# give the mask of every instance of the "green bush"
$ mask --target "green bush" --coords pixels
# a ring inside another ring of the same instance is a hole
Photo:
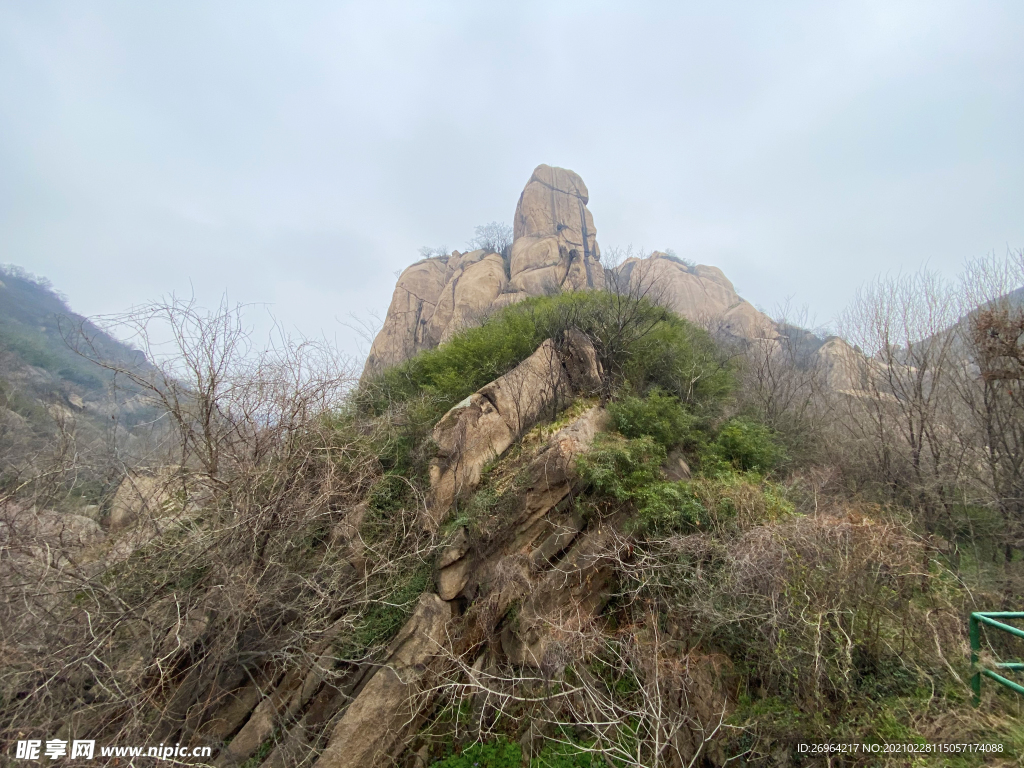
[[[632,501],[645,489],[661,481],[660,467],[666,459],[665,449],[648,436],[630,440],[617,435],[602,434],[597,436],[592,449],[577,458],[577,467],[581,477],[589,486],[593,493],[623,502]]]
[[[629,383],[639,391],[648,391],[652,386],[674,395],[702,415],[706,412],[713,415],[734,388],[734,378],[732,365],[707,332],[666,310],[665,318],[653,327],[644,337],[632,345],[635,352],[627,355],[620,382]]]
[[[434,420],[449,408],[484,385],[507,372],[534,352],[545,338],[542,319],[537,315],[547,315],[547,299],[542,298],[525,302],[495,314],[481,325],[456,335],[439,348],[423,352],[402,364],[389,368],[365,383],[357,395],[360,406],[369,412],[379,414],[397,404],[420,398]]]
[[[592,449],[577,458],[577,467],[581,477],[588,485],[591,494],[599,499],[628,506],[634,514],[633,527],[646,530],[689,529],[700,524],[704,510],[691,492],[687,483],[663,481],[660,467],[666,459],[665,449],[648,435],[631,440],[615,435],[599,435]]]
[[[449,756],[432,764],[433,768],[520,768],[522,760],[522,750],[518,744],[511,743],[502,737],[490,743],[474,743],[465,748],[461,753]]]
[[[410,496],[411,490],[408,483],[404,477],[395,473],[389,473],[382,476],[378,482],[371,488],[368,500],[369,507],[377,511],[386,512],[394,511],[402,507]]]
[[[678,397],[665,394],[659,389],[653,389],[645,399],[630,394],[617,402],[610,403],[607,408],[615,430],[628,438],[639,438],[648,435],[668,451],[679,444],[690,434],[696,419],[687,412]]]
[[[432,768],[520,768],[523,759],[521,746],[501,736],[491,742],[470,744],[458,754],[454,754],[432,764]],[[594,768],[605,765],[605,761],[566,742],[558,743],[550,742],[544,745],[540,755],[530,760],[530,768]]]
[[[785,452],[778,440],[776,433],[765,425],[742,418],[735,418],[726,423],[721,429],[713,443],[709,447],[708,464],[713,464],[716,458],[725,463],[731,468],[743,472],[768,472],[780,464],[786,457]]]
[[[356,397],[362,411],[377,414],[422,397],[421,416],[438,419],[447,409],[529,357],[546,338],[561,344],[570,328],[581,331],[592,340],[606,376],[608,392],[627,383],[637,393],[656,387],[686,403],[704,406],[719,402],[732,387],[732,373],[707,333],[665,309],[643,300],[633,301],[606,292],[586,291],[531,298],[496,312],[480,326],[463,331],[438,348],[424,352],[365,381]]]
[[[693,531],[699,529],[731,530],[779,520],[792,514],[793,508],[782,487],[767,481],[754,472],[738,473],[724,465],[714,474],[695,477],[692,481],[666,482],[660,468],[666,459],[665,449],[648,435],[631,440],[615,434],[598,435],[591,450],[577,458],[577,468],[582,479],[587,483],[590,496],[599,504],[627,506],[632,514],[629,526],[636,533],[646,534]]]

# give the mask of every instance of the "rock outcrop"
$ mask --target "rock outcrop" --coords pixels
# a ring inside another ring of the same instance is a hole
[[[822,371],[824,384],[833,391],[854,394],[865,392],[869,370],[873,372],[876,366],[861,353],[839,337],[831,337],[816,351],[817,363]]]
[[[40,562],[49,565],[58,565],[104,542],[107,536],[95,520],[82,515],[30,508],[24,509],[11,504],[0,518],[0,546],[6,553],[32,556]]]
[[[536,168],[521,196],[515,212],[514,237],[510,256],[479,250],[425,259],[407,268],[399,278],[383,327],[373,342],[365,369],[370,374],[404,361],[422,350],[434,348],[462,329],[480,323],[489,313],[527,297],[558,291],[605,287],[605,281],[593,218],[586,205],[590,197],[580,176],[569,170],[542,165]]]
[[[302,652],[285,665],[270,659],[217,679],[207,713],[190,722],[187,704],[195,686],[183,682],[169,701],[158,738],[169,740],[183,721],[190,739],[214,747],[218,766],[258,765],[265,768],[305,765],[323,768],[426,765],[431,749],[420,730],[444,703],[439,694],[458,684],[471,692],[474,676],[505,674],[516,668],[535,681],[549,679],[580,657],[579,638],[594,630],[595,620],[615,591],[616,564],[630,555],[619,513],[597,514],[574,502],[582,489],[576,462],[608,425],[607,411],[587,396],[600,387],[601,371],[594,348],[583,334],[568,333],[558,344],[548,339],[518,367],[482,388],[450,411],[433,432],[437,450],[428,500],[433,526],[445,544],[432,551],[436,592],[424,591],[388,646],[357,660],[339,654],[338,640],[352,629],[352,614],[341,615],[302,642]],[[81,529],[71,541],[51,518],[32,518],[36,527],[68,550],[105,550],[162,521],[144,502],[155,502],[156,514],[165,515],[170,502],[157,493],[161,485],[136,482],[121,489],[129,523],[106,533],[85,518],[72,521]],[[170,595],[156,614],[167,626],[155,652],[160,659],[177,659],[208,640],[225,608],[219,591],[183,609]],[[327,533],[328,551],[341,562],[339,577],[364,570],[368,545],[361,532],[368,510],[363,500],[354,504]],[[456,496],[479,488],[486,481],[485,501],[455,530],[438,527]],[[488,693],[477,692],[467,697],[485,721]],[[22,559],[37,570],[53,566],[26,554]],[[714,715],[723,710],[725,698],[716,693]],[[131,674],[144,672],[140,654]],[[676,470],[689,471],[678,456]],[[494,468],[483,477],[485,463]]]
[[[171,516],[170,508],[173,504],[172,481],[174,473],[172,469],[163,469],[155,473],[147,474],[136,472],[127,474],[118,486],[111,503],[108,521],[108,526],[111,531],[118,531],[126,528],[141,518],[149,520]]]
[[[423,350],[434,348],[462,328],[479,323],[489,312],[525,297],[510,290],[506,263],[501,255],[480,250],[463,254],[454,250],[450,255],[422,260],[407,268],[400,276],[383,326],[373,342],[366,366],[367,372],[375,372],[399,363]]]
[[[510,268],[511,283],[517,290],[532,296],[559,290],[578,290],[604,287],[604,276],[593,218],[586,206],[589,200],[589,193],[581,178],[570,170],[541,165],[535,169],[518,201],[514,221],[514,240],[511,251]]]
[[[382,328],[373,342],[364,371],[371,374],[402,362],[421,351],[438,346],[460,330],[478,324],[492,312],[528,297],[569,290],[604,289],[610,281],[622,286],[641,279],[659,281],[654,296],[681,315],[727,335],[747,339],[772,333],[773,323],[737,294],[728,279],[715,267],[700,265],[691,267],[663,253],[656,252],[648,259],[630,259],[612,271],[602,267],[593,216],[587,207],[590,195],[581,177],[570,170],[540,164],[534,171],[519,198],[514,217],[514,239],[508,256],[480,250],[425,259],[410,266],[400,276]]]
[[[534,452],[524,468],[527,481],[512,516],[499,522],[494,537],[479,539],[460,529],[438,557],[438,594],[422,594],[414,612],[390,646],[384,661],[340,716],[314,768],[344,768],[385,764],[405,746],[432,700],[429,683],[435,667],[442,658],[467,655],[466,643],[479,634],[495,635],[502,615],[515,603],[522,603],[520,630],[505,628],[499,643],[512,661],[539,669],[549,663],[560,632],[577,628],[603,606],[611,573],[605,553],[614,547],[610,528],[587,531],[583,523],[562,508],[575,487],[575,456],[587,449],[606,421],[604,409],[594,406],[570,421]],[[464,596],[495,609],[461,614],[457,601]],[[487,652],[478,648],[469,653],[479,667]]]
[[[420,684],[445,640],[445,631],[451,616],[451,607],[436,595],[424,594],[420,598],[416,609],[390,647],[388,657],[344,712],[333,730],[326,748],[314,768],[359,768],[384,764],[387,758],[415,722],[417,715],[428,702],[428,697],[420,696]]]
[[[513,604],[522,603],[516,628],[506,628],[500,642],[505,653],[514,662],[538,668],[544,664],[550,642],[572,622],[586,621],[606,600],[604,586],[610,574],[604,554],[614,548],[609,529],[587,530],[582,520],[566,507],[577,480],[575,458],[589,448],[598,432],[605,428],[606,412],[595,405],[560,429],[520,469],[523,480],[510,515],[486,525],[490,533],[471,538],[462,530],[439,561],[439,596],[452,600],[460,597],[494,609],[472,614],[466,621],[474,626],[467,635],[492,634],[500,617]]]
[[[655,252],[645,259],[631,258],[621,264],[615,277],[621,285],[629,285],[684,317],[716,333],[742,339],[775,337],[774,322],[737,294],[733,285],[719,268],[703,265],[689,265],[678,259],[661,252]]]
[[[545,414],[553,416],[560,402],[573,395],[595,391],[600,384],[600,370],[593,345],[582,333],[569,336],[561,351],[549,338],[530,356],[511,371],[485,386],[449,410],[434,427],[433,436],[437,451],[430,468],[431,490],[428,506],[431,527],[436,527],[459,495],[475,488],[479,482],[483,467],[503,453]]]

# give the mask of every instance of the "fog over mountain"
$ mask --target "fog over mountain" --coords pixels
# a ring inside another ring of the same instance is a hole
[[[477,224],[511,220],[517,195],[540,162],[574,169],[587,180],[604,250],[630,244],[720,267],[746,299],[769,310],[791,296],[823,324],[848,302],[856,286],[875,273],[929,265],[952,274],[964,260],[1024,243],[1024,102],[1024,6],[1018,3],[875,2],[843,7],[804,2],[740,4],[654,3],[642,5],[520,3],[502,8],[470,3],[278,4],[254,2],[162,6],[101,2],[0,5],[0,258],[52,279],[81,314],[116,312],[175,290],[212,302],[226,289],[236,301],[266,303],[282,325],[356,349],[354,334],[338,320],[387,308],[397,271],[417,260],[421,245],[464,249]]]

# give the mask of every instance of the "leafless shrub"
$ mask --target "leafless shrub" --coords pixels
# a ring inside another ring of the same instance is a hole
[[[806,311],[792,313],[787,306],[777,310],[770,327],[741,347],[742,379],[739,390],[742,403],[765,423],[785,436],[790,449],[801,457],[816,455],[822,459],[821,447],[833,417],[833,398],[826,379],[827,373],[819,352],[822,343],[821,336],[805,329],[808,325]]]
[[[1024,548],[1024,304],[1020,295],[1024,280],[1024,250],[1002,259],[990,257],[970,263],[961,280],[959,309],[962,318],[953,329],[959,360],[952,380],[962,408],[959,430],[970,438],[972,450],[966,480],[970,502],[996,511],[1005,526],[1004,557],[1006,563],[1012,562],[1014,549]]]
[[[219,709],[243,691],[271,689],[287,671],[296,674],[329,649],[320,687],[333,688],[355,678],[422,587],[409,598],[395,596],[423,566],[431,545],[414,523],[420,498],[414,488],[406,505],[386,516],[367,514],[359,504],[382,477],[378,455],[389,428],[383,421],[361,423],[347,412],[343,397],[356,378],[324,345],[279,338],[268,351],[254,350],[237,309],[224,305],[209,315],[191,301],[172,300],[116,318],[156,364],[132,367],[95,357],[161,409],[167,424],[159,450],[143,458],[155,468],[158,502],[123,529],[86,548],[36,523],[27,526],[24,503],[9,497],[0,504],[4,524],[0,543],[0,652],[6,663],[0,674],[0,739],[65,736],[142,744],[173,740],[221,742],[239,725],[221,725]],[[76,340],[83,355],[97,352],[87,335]]]
[[[862,380],[865,386],[862,397],[848,399],[845,423],[851,437],[862,449],[860,456],[872,458],[867,472],[902,495],[900,500],[917,510],[923,524],[932,532],[941,520],[948,520],[964,467],[967,445],[955,427],[951,380],[956,365],[954,324],[957,319],[955,294],[951,286],[933,273],[922,271],[911,275],[877,280],[860,291],[852,307],[842,316],[841,325],[846,338],[864,350]]]
[[[447,245],[436,246],[438,247],[423,246],[418,249],[418,251],[422,259],[437,258],[447,256],[450,252]]]
[[[509,225],[496,221],[475,227],[475,236],[468,244],[471,249],[481,249],[502,255],[506,259],[510,257],[510,253],[513,240],[513,228]]]
[[[551,628],[554,634],[547,653],[548,663],[539,671],[513,666],[486,651],[474,661],[446,652],[444,668],[428,695],[441,694],[443,711],[472,713],[468,721],[455,720],[455,737],[466,736],[473,739],[493,737],[503,725],[513,721],[527,725],[523,734],[524,760],[537,756],[540,741],[563,743],[572,750],[602,756],[606,762],[653,766],[694,766],[724,725],[730,705],[728,660],[696,653],[680,655],[669,638],[660,633],[658,616],[647,613],[640,622],[610,633],[593,623],[581,626],[576,622]],[[575,733],[579,738],[568,740],[567,733]]]

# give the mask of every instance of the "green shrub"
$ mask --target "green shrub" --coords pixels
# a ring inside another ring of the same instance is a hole
[[[627,506],[634,514],[633,527],[646,530],[689,529],[700,524],[704,511],[685,482],[664,482],[660,468],[666,459],[665,449],[648,435],[630,441],[615,435],[599,435],[592,449],[577,458],[577,467],[581,477],[588,485],[591,494],[607,503],[612,502]]]
[[[630,394],[617,402],[609,403],[608,410],[615,430],[628,438],[639,438],[648,435],[667,450],[674,448],[686,438],[693,428],[695,418],[687,412],[678,397],[665,394],[659,389],[653,389],[645,399]]]
[[[727,529],[731,531],[745,530],[755,526],[777,522],[794,514],[794,505],[787,499],[786,489],[775,483],[765,480],[757,473],[738,473],[729,471],[696,478],[690,485],[690,490],[707,514],[708,525],[720,531]]]
[[[713,443],[709,447],[709,464],[713,464],[716,458],[734,469],[744,472],[769,472],[787,458],[775,432],[763,424],[741,418],[733,418],[722,427]]]
[[[404,477],[395,473],[387,473],[371,488],[368,500],[369,507],[375,510],[383,512],[395,511],[403,506],[411,494],[409,485]]]
[[[480,326],[459,333],[439,348],[423,352],[402,364],[389,368],[364,384],[357,396],[360,406],[369,412],[379,414],[399,403],[404,403],[419,397],[434,420],[455,404],[484,385],[507,372],[534,352],[546,337],[540,315],[546,315],[547,299],[542,298],[528,301],[495,314]]]
[[[466,747],[461,753],[449,756],[432,764],[433,768],[520,768],[522,760],[522,751],[520,745],[511,743],[504,738],[500,737],[494,741],[486,743],[475,743]]]
[[[598,435],[591,450],[577,458],[577,469],[588,486],[591,497],[599,503],[627,506],[632,513],[630,528],[640,534],[688,532],[698,529],[736,530],[779,520],[792,514],[793,506],[786,498],[785,489],[755,473],[737,473],[724,466],[715,474],[695,477],[692,481],[666,482],[660,468],[666,459],[665,449],[648,435],[633,439],[611,434]]]
[[[601,434],[595,439],[592,449],[577,458],[577,467],[581,477],[589,486],[593,493],[622,502],[632,501],[645,489],[661,481],[660,467],[666,459],[665,449],[648,436],[630,440],[617,435]]]
[[[638,393],[657,387],[686,403],[705,406],[720,401],[732,387],[732,374],[709,334],[665,309],[643,300],[630,300],[607,292],[587,291],[530,298],[496,312],[477,327],[463,331],[435,349],[424,352],[365,381],[355,399],[364,412],[379,414],[417,398],[424,398],[420,413],[435,420],[453,405],[505,373],[532,354],[546,338],[561,344],[570,328],[581,331],[592,340],[606,376],[608,393],[625,383]]]
[[[707,332],[666,310],[666,316],[643,337],[632,345],[634,351],[627,356],[620,382],[630,383],[637,391],[646,391],[656,386],[667,393],[675,395],[702,415],[714,413],[735,387],[732,365]]]

